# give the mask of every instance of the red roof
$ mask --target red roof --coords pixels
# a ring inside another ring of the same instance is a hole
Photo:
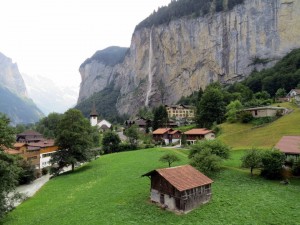
[[[167,181],[179,191],[183,191],[210,184],[213,182],[212,180],[203,174],[193,167],[189,165],[185,165],[181,166],[175,167],[160,169],[154,170],[142,176],[147,176],[151,175],[155,172],[156,172],[166,179]]]
[[[171,135],[178,133],[178,132],[181,133],[181,131],[177,130],[172,130],[174,131],[170,131],[169,134],[173,134]]]
[[[43,135],[35,131],[31,130],[27,130],[19,134],[17,135],[19,136],[41,136]]]
[[[19,148],[24,146],[25,145],[27,144],[23,142],[19,143],[18,142],[13,145],[15,148]]]
[[[289,154],[300,154],[300,136],[283,136],[280,141],[276,144],[275,148],[279,149],[281,152]]]
[[[153,130],[153,134],[164,134],[169,131],[173,129],[170,128],[160,128],[158,129],[154,131]]]
[[[203,135],[213,132],[212,130],[207,130],[206,128],[202,128],[200,129],[192,129],[188,131],[184,132],[184,134],[191,135]]]

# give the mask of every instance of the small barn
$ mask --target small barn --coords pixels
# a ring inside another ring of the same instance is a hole
[[[157,169],[149,172],[141,176],[148,176],[151,180],[151,184],[150,197],[151,201],[160,204],[161,206],[173,211],[181,212],[186,213],[192,210],[200,205],[208,202],[211,198],[211,185],[213,181],[209,178],[191,166],[188,165],[181,166],[161,169]]]
[[[275,148],[278,149],[286,155],[286,157],[288,157],[292,156],[297,158],[298,159],[300,155],[300,136],[283,136],[276,145]]]

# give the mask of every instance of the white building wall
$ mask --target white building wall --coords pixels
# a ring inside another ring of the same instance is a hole
[[[90,118],[90,122],[91,126],[96,126],[97,124],[97,119],[98,121],[97,116],[91,116]]]
[[[105,125],[110,128],[111,127],[111,123],[107,122],[109,121],[103,120],[101,121],[97,124],[99,127],[100,127],[104,125]]]
[[[50,166],[51,166],[50,161],[51,159],[51,155],[55,152],[52,152],[48,153],[40,154],[40,169]],[[49,154],[50,156],[48,156]]]

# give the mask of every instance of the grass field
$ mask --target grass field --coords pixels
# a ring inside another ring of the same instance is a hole
[[[217,138],[219,139],[228,145],[234,148],[246,148],[257,147],[270,148],[274,146],[279,141],[282,136],[287,135],[300,135],[300,109],[289,103],[285,103],[281,104],[277,104],[285,107],[292,108],[294,111],[291,113],[282,117],[275,121],[262,127],[255,128],[250,124],[233,123],[233,124],[227,123],[221,124],[222,131],[221,135]]]
[[[255,176],[250,178],[249,171],[239,168],[242,151],[233,151],[230,159],[225,162],[225,168],[220,174],[213,178],[213,197],[211,202],[185,215],[178,215],[161,209],[149,202],[149,195],[150,179],[140,176],[151,170],[168,166],[157,160],[167,151],[174,151],[181,159],[178,165],[187,163],[187,155],[185,151],[162,149],[149,149],[143,150],[106,155],[78,169],[73,173],[60,176],[49,181],[36,195],[19,206],[12,212],[8,216],[2,223],[15,225],[22,224],[26,225],[49,224],[155,224],[211,224],[215,225],[222,224],[300,224],[299,216],[300,208],[300,180],[292,180],[291,184],[285,186],[276,181],[267,181]]]

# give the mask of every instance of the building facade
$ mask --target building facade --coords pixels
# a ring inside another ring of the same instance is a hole
[[[169,118],[184,119],[194,119],[195,115],[195,107],[187,105],[179,104],[181,105],[169,105],[171,106],[165,105],[168,115]]]

